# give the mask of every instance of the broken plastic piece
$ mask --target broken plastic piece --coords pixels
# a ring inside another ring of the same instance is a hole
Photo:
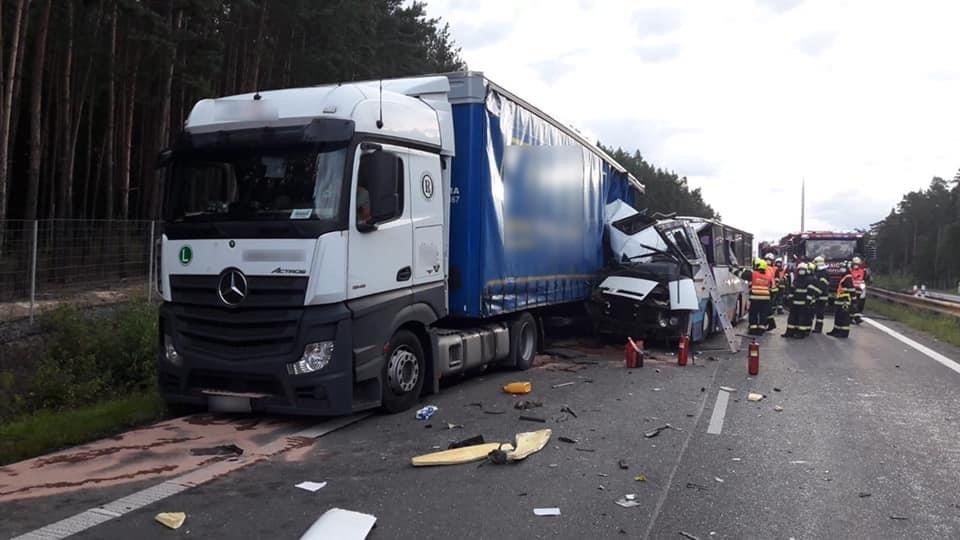
[[[512,382],[507,384],[503,387],[503,391],[507,393],[516,395],[521,394],[526,394],[532,391],[532,383],[528,381],[521,381],[519,382]]]
[[[778,412],[782,412],[784,410],[782,406],[778,405],[774,406],[774,411]]]
[[[688,539],[689,540],[701,540],[696,536],[691,534],[684,531],[679,531],[680,536],[681,536]]]
[[[561,514],[560,509],[556,507],[551,507],[547,508],[534,508],[534,514],[538,516],[560,516]]]
[[[306,490],[311,492],[315,492],[321,489],[327,485],[327,482],[321,482],[305,481],[295,485],[295,487]]]
[[[419,409],[416,413],[416,419],[423,421],[428,420],[438,409],[438,407],[434,405],[429,405]]]
[[[537,431],[520,433],[516,435],[516,449],[507,452],[507,457],[512,461],[518,461],[524,459],[530,455],[539,451],[545,447],[549,440],[552,434],[552,430],[547,429]]]
[[[527,421],[543,423],[546,423],[546,419],[538,417],[532,416],[521,415],[519,418],[520,420]]]
[[[465,447],[484,444],[485,443],[484,439],[482,435],[478,435],[472,437],[451,443],[448,447],[448,451],[450,449],[464,448]]]
[[[332,508],[326,512],[312,524],[310,528],[301,536],[299,540],[321,540],[335,538],[339,540],[364,540],[376,523],[376,516],[337,508]]]
[[[729,392],[736,392],[736,389],[726,386],[721,386],[720,389],[721,390]]]
[[[485,459],[491,451],[499,449],[508,450],[513,450],[513,446],[508,443],[501,443],[493,442],[430,453],[414,457],[410,460],[413,466],[423,466],[452,465],[472,462]]]
[[[464,426],[462,424],[448,423],[447,424],[447,429],[450,430],[456,429],[460,428],[461,430]]]
[[[642,472],[634,477],[634,480],[637,481],[642,482],[646,482],[648,479]]]
[[[682,431],[680,428],[676,428],[669,424],[665,424],[662,426],[658,427],[653,430],[649,431],[644,434],[646,438],[652,438],[657,436],[663,431],[669,429],[674,429],[678,431]]]
[[[757,402],[767,397],[763,394],[755,393],[751,392],[750,394],[749,392],[747,399],[752,402]]]
[[[181,527],[185,521],[186,517],[186,514],[182,512],[164,512],[156,514],[155,518],[156,521],[171,529],[175,530]]]
[[[555,389],[573,385],[576,383],[574,382],[563,382],[565,383],[560,383],[552,385],[551,388]]]
[[[629,466],[625,460],[619,460],[618,463],[618,467],[623,470],[625,470],[629,469]]]
[[[628,508],[634,507],[640,505],[640,502],[636,500],[636,494],[627,494],[622,497],[616,500],[616,504],[620,505],[621,507]]]
[[[577,415],[572,409],[567,406],[562,406],[560,410],[561,412],[570,414],[572,416],[576,418],[578,416]]]
[[[563,436],[561,436],[557,439],[561,442],[567,443],[574,444],[578,443],[578,440]]]
[[[541,407],[544,404],[540,401],[526,400],[518,400],[514,405],[514,409],[525,410]]]

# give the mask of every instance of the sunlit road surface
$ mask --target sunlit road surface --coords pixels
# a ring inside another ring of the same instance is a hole
[[[621,348],[581,349],[581,359],[560,358],[526,373],[498,371],[464,380],[427,399],[441,409],[428,423],[415,420],[413,412],[369,417],[293,449],[281,450],[281,443],[303,427],[278,418],[230,419],[258,422],[259,436],[216,421],[202,430],[209,439],[183,441],[74,463],[64,457],[15,464],[0,471],[0,493],[32,485],[0,502],[0,537],[17,536],[86,512],[177,477],[181,470],[72,486],[86,477],[117,476],[176,463],[195,472],[228,463],[236,457],[189,455],[190,447],[271,445],[277,452],[243,451],[261,458],[131,511],[101,515],[102,522],[77,534],[76,538],[297,538],[327,509],[338,507],[376,515],[378,523],[369,538],[683,538],[681,532],[697,538],[960,538],[960,373],[865,323],[846,341],[819,335],[798,342],[771,335],[761,338],[761,373],[751,379],[746,372],[746,353],[701,352],[691,366],[678,367],[674,356],[660,352],[641,369],[624,369]],[[509,441],[517,432],[552,428],[554,437],[544,450],[515,465],[472,464],[431,468],[411,468],[409,458],[478,434],[488,441]],[[530,380],[535,390],[523,399],[544,401],[542,407],[519,412],[500,386],[514,380]],[[960,351],[886,321],[881,322],[950,359],[960,359]],[[174,533],[152,520],[156,512],[186,512],[184,527]],[[67,456],[111,445],[139,446],[130,436],[55,455]],[[293,486],[306,479],[328,484],[314,494]],[[560,517],[537,517],[532,510],[542,507],[560,507]],[[635,493],[638,506],[623,508],[614,502],[626,494]],[[649,438],[644,435],[667,423],[674,427]],[[725,341],[717,338],[700,348],[720,348]],[[757,403],[746,400],[749,392],[766,395]],[[520,415],[540,417],[547,423],[520,420]],[[34,471],[47,476],[25,480]],[[170,438],[192,437],[171,431]],[[180,455],[172,460],[153,454]],[[563,405],[577,414],[561,413]]]

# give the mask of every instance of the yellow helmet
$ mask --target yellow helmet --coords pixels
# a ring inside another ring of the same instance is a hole
[[[817,264],[825,263],[825,258],[821,255],[816,257],[815,257],[813,261],[816,265]]]
[[[755,264],[755,268],[758,270],[762,271],[766,271],[768,267],[767,263],[766,261],[762,259],[758,259]]]

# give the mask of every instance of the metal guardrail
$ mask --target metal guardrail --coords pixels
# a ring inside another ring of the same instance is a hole
[[[960,296],[956,295],[937,292],[928,292],[927,296],[934,299],[947,302],[956,303],[960,303]]]
[[[954,317],[960,319],[960,303],[939,300],[928,297],[918,297],[911,294],[870,286],[868,290],[871,296],[891,302],[916,309],[934,312],[943,315]]]

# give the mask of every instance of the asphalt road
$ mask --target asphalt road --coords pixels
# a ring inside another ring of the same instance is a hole
[[[847,342],[820,335],[798,342],[770,335],[761,339],[761,372],[748,378],[745,356],[703,351],[692,365],[678,367],[673,356],[660,352],[641,369],[625,370],[618,349],[584,350],[597,364],[576,365],[562,360],[523,373],[498,371],[463,380],[428,398],[440,411],[428,422],[417,421],[412,413],[373,416],[318,439],[295,461],[278,454],[87,530],[77,538],[298,538],[327,508],[338,507],[376,515],[378,524],[369,538],[683,538],[680,531],[696,538],[959,538],[960,529],[960,375],[873,327],[862,325]],[[15,536],[158,483],[154,479],[0,503],[0,537]],[[551,427],[554,436],[545,449],[516,464],[412,468],[410,457],[477,434],[489,441],[508,441],[518,432]],[[499,390],[505,382],[530,379],[535,390],[523,399],[543,400],[543,407],[521,412],[511,408],[516,399]],[[722,386],[732,388],[719,434],[707,433]],[[885,321],[880,321],[953,359],[960,359],[960,351]],[[175,532],[152,521],[161,511],[186,511],[186,524]],[[326,487],[312,493],[293,487],[303,480],[327,481]],[[628,493],[636,493],[637,507],[623,508],[613,501]],[[560,507],[560,517],[536,517],[533,508]],[[649,439],[644,434],[666,422],[675,427]],[[547,419],[545,424],[520,421],[521,413]],[[760,402],[747,401],[748,391],[767,395]],[[717,337],[703,348],[720,347],[724,341]],[[577,414],[575,418],[559,411],[565,404]],[[559,442],[559,435],[578,440],[575,444]],[[447,423],[462,424],[464,428],[447,429]]]

